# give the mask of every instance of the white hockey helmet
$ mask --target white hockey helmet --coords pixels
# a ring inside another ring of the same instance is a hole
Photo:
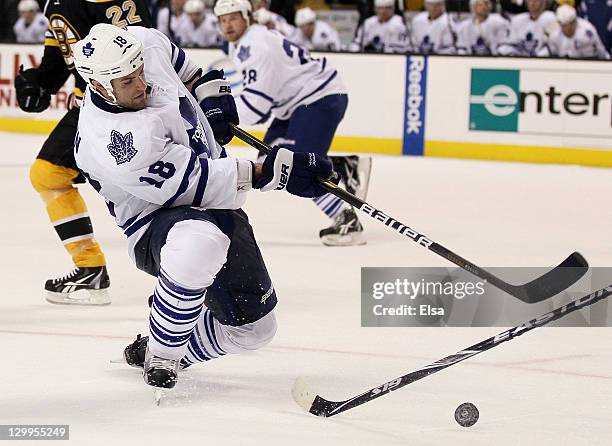
[[[556,13],[557,21],[562,25],[570,23],[576,20],[576,9],[569,5],[565,4],[557,7]]]
[[[144,64],[144,53],[142,43],[133,35],[124,29],[108,24],[96,24],[91,29],[88,35],[74,45],[74,58],[75,68],[83,79],[95,90],[91,80],[99,82],[106,90],[116,103],[111,82],[114,79],[120,78],[132,73]]]
[[[300,9],[296,12],[294,22],[295,20],[295,25],[299,27],[316,21],[316,14],[309,6],[304,8]]]
[[[220,16],[236,12],[240,12],[248,25],[250,22],[249,16],[252,10],[251,4],[249,0],[218,0],[214,7],[214,12],[215,16],[220,17]]]
[[[266,24],[274,21],[274,17],[270,11],[265,8],[260,8],[253,13],[253,17],[256,23],[260,24],[261,25],[266,25]]]
[[[395,5],[395,0],[374,0],[374,4],[375,8],[384,7],[394,7]]]
[[[39,5],[37,1],[35,0],[21,0],[18,5],[18,12],[21,13],[29,11],[39,11]]]
[[[185,4],[182,11],[188,14],[195,14],[200,13],[204,11],[205,7],[204,3],[200,0],[188,0]]]

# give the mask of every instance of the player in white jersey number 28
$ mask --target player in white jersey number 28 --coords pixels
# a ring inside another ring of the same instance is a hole
[[[316,178],[330,178],[333,163],[313,153],[294,153],[286,149],[275,149],[262,164],[227,157],[221,144],[230,141],[229,122],[237,123],[235,102],[229,91],[229,83],[216,70],[205,74],[158,30],[130,26],[127,30],[101,23],[93,27],[88,35],[74,46],[75,67],[88,86],[81,112],[75,144],[75,159],[84,176],[105,199],[111,213],[128,238],[129,254],[140,269],[158,278],[151,302],[148,337],[140,338],[125,349],[125,359],[131,365],[144,368],[144,382],[157,388],[173,388],[180,368],[232,353],[239,353],[265,346],[274,337],[276,322],[273,311],[277,297],[246,215],[241,209],[249,189],[286,190],[295,195],[311,198],[325,194]]]
[[[214,9],[224,36],[229,42],[229,55],[239,72],[242,72],[244,88],[236,100],[239,117],[242,123],[251,124],[264,123],[272,116],[273,120],[264,137],[264,142],[284,147],[296,152],[314,152],[322,156],[326,156],[337,128],[345,113],[348,103],[348,97],[343,83],[337,71],[327,63],[327,58],[313,59],[308,51],[277,32],[257,24],[252,24],[251,3],[247,0],[218,0]],[[331,226],[320,231],[320,236],[324,244],[333,246],[363,244],[362,227],[354,210],[337,197],[329,194],[314,200],[319,208],[335,221]],[[346,156],[340,157],[330,157],[348,190],[364,200],[366,195],[371,163],[371,157]]]

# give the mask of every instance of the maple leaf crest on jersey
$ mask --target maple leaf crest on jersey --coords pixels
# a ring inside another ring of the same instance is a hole
[[[237,56],[241,62],[245,62],[250,56],[250,46],[241,46],[240,48]]]
[[[114,157],[117,164],[118,165],[128,162],[137,154],[137,150],[133,146],[133,137],[131,131],[123,135],[119,132],[112,130],[111,133],[111,143],[107,147],[111,155]]]

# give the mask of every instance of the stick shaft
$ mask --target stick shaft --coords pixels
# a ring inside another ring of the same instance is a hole
[[[329,181],[320,180],[321,185],[330,193],[360,210],[375,220],[384,224],[396,232],[453,263],[461,268],[486,281],[494,286],[523,301],[529,303],[539,302],[559,293],[574,283],[587,272],[587,262],[578,253],[574,253],[559,266],[571,267],[572,271],[567,267],[565,272],[557,271],[558,267],[543,276],[523,286],[509,284],[491,273],[457,254],[385,213]],[[270,146],[237,126],[230,124],[231,133],[249,145],[268,155],[272,150]]]

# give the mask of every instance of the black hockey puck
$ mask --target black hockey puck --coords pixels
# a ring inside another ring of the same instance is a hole
[[[460,405],[457,408],[454,415],[456,422],[463,427],[471,427],[478,421],[479,417],[479,412],[475,405],[471,403],[467,402]]]

